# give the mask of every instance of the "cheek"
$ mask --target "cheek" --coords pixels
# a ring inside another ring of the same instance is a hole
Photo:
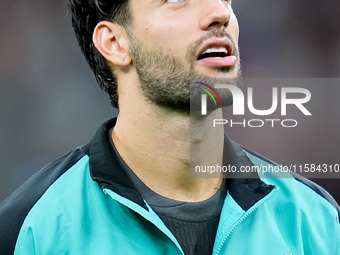
[[[145,45],[146,49],[151,50],[156,50],[156,49],[168,54],[177,52],[181,50],[182,45],[185,45],[187,36],[188,38],[188,31],[183,31],[179,30],[179,26],[172,22],[154,22],[155,18],[153,21],[148,21],[144,22],[140,25],[135,27],[135,36]],[[179,38],[183,38],[180,41]]]
[[[236,43],[238,42],[239,34],[239,26],[238,21],[235,15],[233,15],[230,20],[229,22],[229,26],[227,30],[231,36],[232,36]]]

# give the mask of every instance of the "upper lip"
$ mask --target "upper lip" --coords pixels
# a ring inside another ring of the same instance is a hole
[[[228,52],[227,56],[228,55],[229,56],[233,55],[233,47],[232,43],[230,39],[226,37],[222,38],[211,38],[206,41],[202,46],[199,51],[199,53],[196,59],[200,57],[207,49],[214,47],[224,47]]]

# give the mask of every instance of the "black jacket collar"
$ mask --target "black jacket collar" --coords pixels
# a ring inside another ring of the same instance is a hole
[[[119,162],[119,159],[112,146],[110,140],[111,138],[109,133],[111,129],[116,123],[116,117],[103,123],[98,130],[90,142],[83,148],[89,156],[90,171],[92,179],[98,183],[102,189],[107,188],[147,209],[147,207],[142,196],[136,188],[134,184]],[[274,187],[270,185],[267,185],[261,181],[256,173],[246,173],[235,176],[229,176],[227,183],[230,194],[243,210],[247,210],[258,201],[268,194]],[[239,145],[231,140],[225,134],[224,156],[224,162],[228,162],[239,169],[240,166],[252,166],[253,164]]]

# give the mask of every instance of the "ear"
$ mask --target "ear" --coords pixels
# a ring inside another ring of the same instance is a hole
[[[125,67],[129,65],[132,61],[128,45],[128,40],[126,32],[124,27],[115,23],[107,21],[102,21],[97,24],[94,30],[93,35],[93,42],[98,51],[103,55],[106,60],[117,66]]]

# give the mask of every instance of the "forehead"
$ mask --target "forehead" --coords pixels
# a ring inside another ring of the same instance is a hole
[[[150,11],[153,7],[156,8],[162,5],[165,0],[128,0],[129,5],[136,11],[139,12],[143,10],[145,9],[143,8],[148,8]]]
[[[231,6],[231,0],[128,0],[135,29],[142,28],[144,29],[150,26],[166,29],[165,27],[175,30],[182,30],[186,27],[192,27],[198,24],[200,26],[204,23],[211,21],[211,23],[219,23],[224,20],[229,16],[231,26],[232,30],[237,22],[236,14],[235,16]]]
[[[128,0],[129,7],[133,21],[135,26],[143,26],[143,23],[146,22],[152,23],[153,19],[156,23],[156,20],[160,21],[161,19],[165,20],[165,14],[169,13],[167,9],[164,5],[164,0]],[[188,0],[183,0],[186,1]]]
[[[224,8],[229,9],[233,14],[231,6],[232,4],[232,0],[128,0],[130,7],[135,14],[150,12],[152,12],[157,9],[157,10],[167,12],[176,12],[178,11],[184,14],[185,10],[192,11],[191,8],[186,7],[201,7],[206,9],[207,6],[216,6],[216,9],[219,9],[217,5],[224,6]],[[188,15],[187,13],[184,15]]]

